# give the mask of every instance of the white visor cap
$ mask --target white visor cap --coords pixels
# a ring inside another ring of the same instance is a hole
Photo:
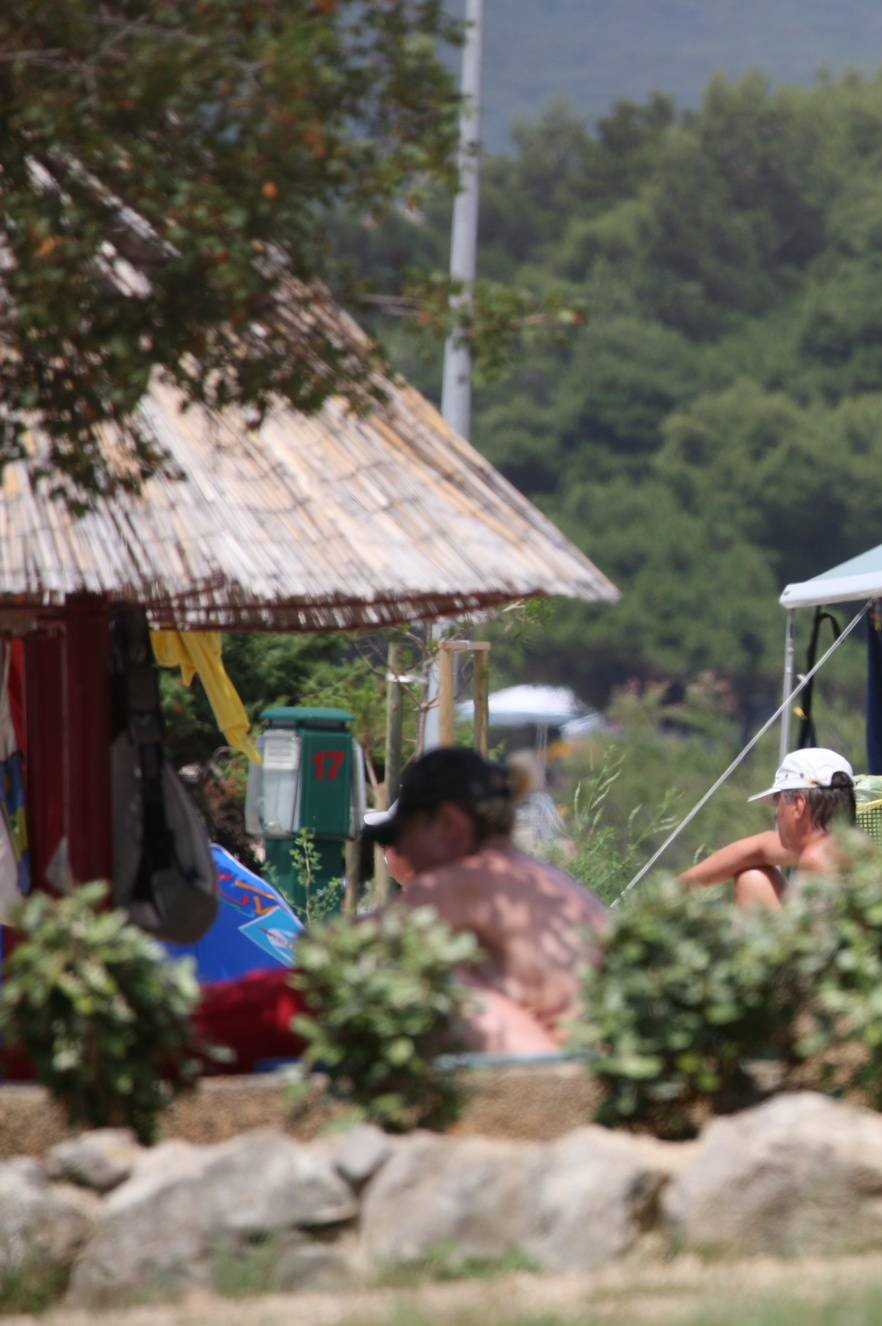
[[[363,824],[365,829],[372,830],[387,823],[396,815],[398,803],[396,799],[388,809],[384,810],[379,810],[375,809],[366,811],[363,818]]]
[[[827,748],[807,748],[788,754],[778,769],[772,786],[748,799],[750,801],[769,800],[777,794],[782,792],[818,788],[830,788],[834,773],[843,772],[850,779],[854,778],[852,766],[844,757]]]

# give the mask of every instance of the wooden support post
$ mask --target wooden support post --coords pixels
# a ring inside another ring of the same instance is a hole
[[[401,646],[396,640],[389,643],[387,662],[387,701],[385,747],[386,754],[384,783],[386,809],[397,797],[402,767],[403,703],[402,685],[399,679],[401,668]]]
[[[439,686],[438,693],[439,715],[439,740],[442,747],[455,744],[454,697],[454,654],[459,651],[449,646],[459,644],[459,642],[442,641],[439,647]]]
[[[387,655],[387,676],[384,791],[382,795],[383,809],[388,809],[396,797],[401,776],[402,758],[402,733],[403,721],[402,688],[399,678],[401,666],[401,647],[398,641],[390,641]],[[392,885],[387,868],[383,849],[377,845],[374,849],[374,877],[376,902],[381,905],[387,901],[392,891]]]
[[[32,887],[39,891],[49,890],[46,872],[66,832],[65,803],[67,728],[64,707],[64,643],[61,631],[52,632],[41,631],[25,636],[25,681],[24,686],[26,725],[25,765],[26,769],[26,813],[31,861]]]
[[[477,642],[484,644],[485,648],[475,649],[474,656],[473,702],[474,706],[474,746],[486,758],[488,754],[489,744],[489,642]]]
[[[76,880],[110,879],[112,866],[111,791],[110,756],[111,733],[110,706],[110,666],[111,648],[109,608],[104,601],[85,596],[67,601],[65,614],[64,651],[64,695],[65,727],[59,738],[65,753],[65,815],[71,873]]]
[[[385,859],[385,849],[377,843],[373,845],[373,899],[378,906],[384,904],[388,901],[391,891],[391,881]]]
[[[343,903],[343,910],[346,915],[353,916],[357,911],[359,892],[359,861],[358,840],[348,839],[345,844],[344,854],[345,868],[345,885]]]
[[[488,641],[444,640],[439,647],[439,735],[442,746],[455,744],[455,682],[454,655],[462,653],[472,653],[474,660],[474,674],[473,695],[474,700],[473,745],[486,756],[488,748],[489,708],[489,653],[492,645]]]

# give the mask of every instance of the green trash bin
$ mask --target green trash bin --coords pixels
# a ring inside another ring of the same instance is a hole
[[[296,706],[270,708],[259,715],[267,726],[257,741],[263,764],[250,766],[246,802],[246,825],[248,832],[264,839],[268,864],[276,885],[302,918],[316,898],[332,881],[345,877],[345,841],[360,834],[366,802],[363,754],[350,729],[355,715],[341,709]],[[292,857],[296,836],[303,829],[310,830],[317,860],[309,880]],[[334,910],[340,910],[341,891]]]

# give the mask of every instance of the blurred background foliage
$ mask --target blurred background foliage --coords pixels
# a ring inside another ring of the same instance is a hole
[[[688,687],[682,700],[670,701],[670,688],[656,684],[642,689],[632,684],[615,693],[610,708],[611,727],[562,752],[559,766],[552,766],[553,794],[566,814],[569,833],[577,849],[574,857],[562,864],[608,902],[613,900],[721,774],[742,744],[727,689],[712,675],[705,675]],[[778,759],[776,729],[763,738],[736,771],[667,850],[658,863],[658,871],[683,871],[697,859],[734,838],[767,829],[773,825],[772,809],[763,803],[748,805],[747,798],[770,784]],[[818,713],[820,743],[854,754],[857,762],[863,741],[863,714],[835,698]]]
[[[620,884],[661,835],[654,821],[685,813],[779,699],[784,632],[780,590],[880,542],[882,450],[882,75],[849,74],[803,87],[774,88],[759,74],[710,81],[700,106],[684,112],[666,95],[617,104],[594,124],[564,104],[517,128],[510,151],[484,159],[479,267],[482,278],[534,296],[542,306],[585,310],[560,335],[528,337],[513,371],[477,387],[471,437],[480,450],[570,535],[622,588],[623,600],[613,610],[560,601],[493,625],[492,686],[518,681],[563,683],[611,715],[612,727],[572,754],[554,795],[568,806],[574,835],[606,826],[610,877]],[[407,305],[414,270],[444,271],[451,199],[439,193],[378,223],[339,225],[333,236],[346,277],[339,286],[356,315],[380,337],[398,368],[436,399],[440,388],[440,350],[431,319],[385,318],[369,287]],[[336,638],[229,638],[227,665],[252,715],[267,703],[337,703],[358,710],[357,730],[379,772],[382,765],[383,667],[365,663],[363,644]],[[769,780],[778,756],[771,734],[677,844],[663,864],[682,867],[700,850],[768,822],[743,797]],[[840,747],[862,768],[863,648],[856,635],[825,669],[815,691],[820,743]],[[177,754],[211,747],[202,700],[165,683]],[[579,873],[596,876],[598,861],[579,844]],[[810,613],[799,614],[798,660],[808,640]],[[592,797],[614,769],[598,819]]]
[[[471,438],[489,459],[556,520],[623,589],[617,609],[557,604],[533,647],[495,653],[508,678],[562,681],[599,706],[628,679],[686,682],[710,669],[729,685],[743,725],[770,708],[778,689],[783,617],[776,600],[781,589],[878,542],[882,492],[875,480],[882,457],[881,237],[882,76],[849,75],[798,88],[774,88],[754,73],[735,82],[714,78],[697,110],[681,111],[664,95],[618,104],[594,125],[564,104],[517,128],[510,153],[486,157],[482,185],[480,275],[585,311],[587,324],[571,323],[564,337],[532,341],[510,374],[477,389]],[[445,263],[450,200],[438,197],[420,212],[400,213],[390,224],[339,236],[363,278],[404,290],[407,270]],[[374,316],[371,323],[403,370],[431,395],[439,393],[440,355],[419,359],[405,319],[390,327]],[[839,683],[854,700],[860,692],[860,650],[851,647]]]

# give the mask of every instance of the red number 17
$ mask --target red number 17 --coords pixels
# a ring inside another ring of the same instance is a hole
[[[344,751],[338,749],[321,751],[317,752],[310,757],[315,767],[315,775],[317,780],[322,780],[326,776],[329,781],[335,780],[344,761],[345,755]]]

